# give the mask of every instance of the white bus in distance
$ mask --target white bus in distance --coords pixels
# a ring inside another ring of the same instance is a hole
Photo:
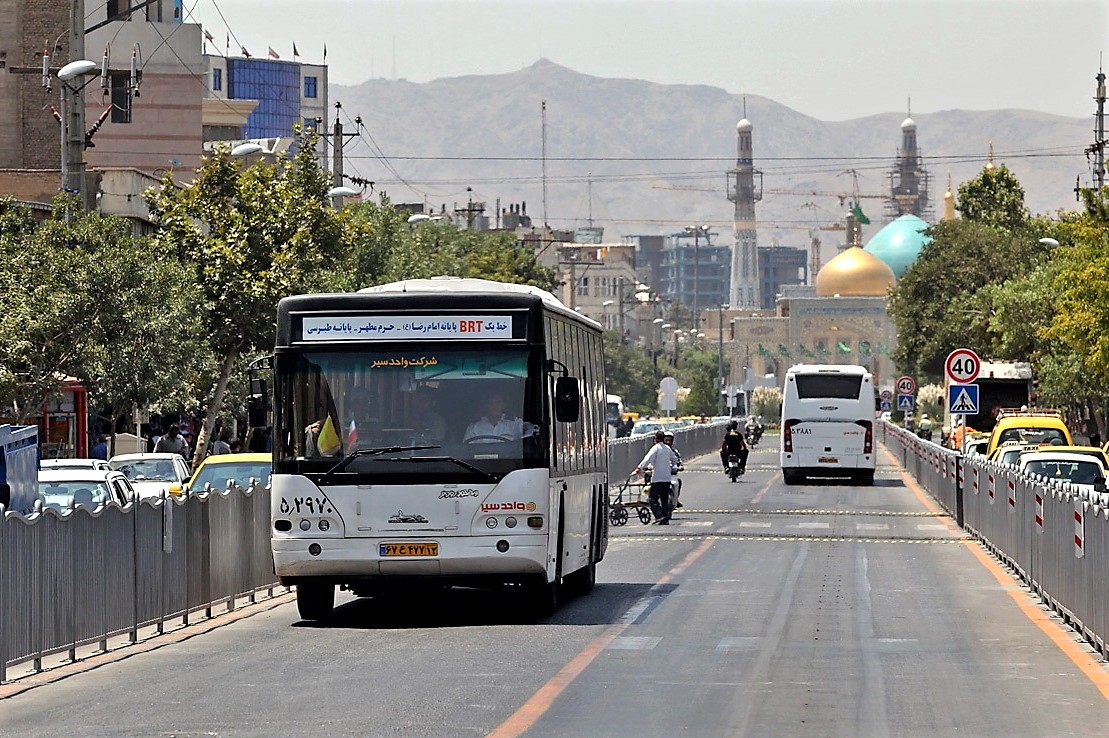
[[[856,365],[795,365],[787,371],[783,393],[780,462],[785,484],[792,485],[811,477],[848,477],[861,486],[873,484],[876,463],[874,442],[875,390],[871,373],[864,367]]]

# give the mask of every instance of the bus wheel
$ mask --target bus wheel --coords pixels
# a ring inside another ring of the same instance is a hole
[[[873,486],[874,480],[874,471],[868,471],[856,475],[854,480],[857,485],[862,486]]]
[[[783,480],[786,485],[793,485],[797,484],[800,480],[799,476],[794,471],[790,470],[783,470]]]
[[[547,617],[554,613],[559,604],[561,587],[558,581],[547,583],[541,575],[539,579],[530,589],[529,594],[530,608],[536,617]]]
[[[596,563],[591,560],[585,567],[565,577],[565,586],[571,595],[582,596],[589,594],[594,588],[596,581]]]
[[[334,584],[328,582],[302,581],[296,585],[297,608],[300,616],[303,620],[316,621],[323,621],[330,617],[334,608],[335,588]]]

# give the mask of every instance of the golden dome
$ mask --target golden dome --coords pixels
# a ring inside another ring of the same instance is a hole
[[[841,296],[886,296],[888,290],[896,285],[896,277],[891,268],[881,259],[859,247],[850,247],[829,261],[817,274],[815,285],[817,295],[822,297]]]

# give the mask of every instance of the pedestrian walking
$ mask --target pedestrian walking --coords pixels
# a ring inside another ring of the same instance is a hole
[[[669,525],[672,511],[671,493],[672,475],[671,469],[675,462],[674,455],[669,445],[665,444],[665,432],[660,429],[654,435],[654,444],[647,452],[632,474],[637,475],[650,466],[652,470],[651,484],[649,489],[648,500],[656,525]]]

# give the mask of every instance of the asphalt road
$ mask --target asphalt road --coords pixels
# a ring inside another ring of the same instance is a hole
[[[299,623],[294,604],[285,604],[195,638],[120,660],[0,701],[0,736],[617,736],[1100,736],[1109,731],[1107,668],[982,554],[982,549],[922,501],[884,454],[874,487],[858,488],[831,482],[786,488],[777,470],[775,439],[770,438],[751,455],[749,474],[732,485],[708,457],[687,465],[682,507],[670,528],[630,523],[615,529],[594,594],[569,602],[543,623],[528,622],[524,608],[484,593],[463,591],[382,603],[346,598],[326,627]]]

